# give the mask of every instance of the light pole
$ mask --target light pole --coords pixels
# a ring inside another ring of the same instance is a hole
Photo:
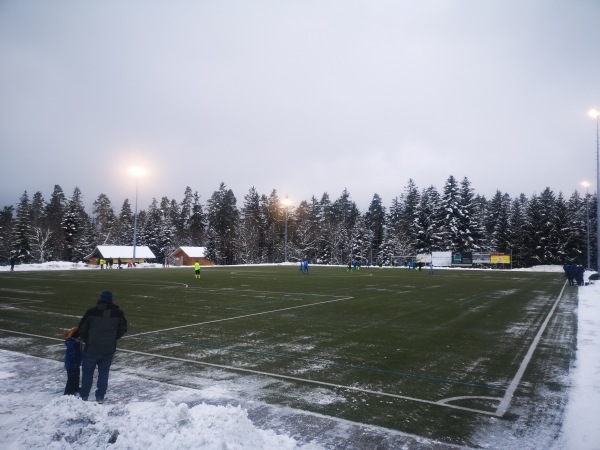
[[[596,109],[592,109],[589,111],[589,115],[596,120],[596,166],[597,176],[596,195],[597,205],[596,214],[597,228],[596,239],[597,243],[596,250],[597,253],[596,270],[600,272],[600,129],[599,122],[600,112]]]
[[[136,190],[135,203],[134,222],[133,245],[133,251],[132,264],[134,268],[136,264],[136,254],[137,232],[137,220],[138,198],[138,193],[139,177],[146,173],[145,169],[138,167],[132,167],[128,172],[136,177]]]
[[[590,245],[590,229],[589,206],[589,194],[588,190],[590,183],[586,181],[581,183],[586,189],[586,201],[585,199],[586,207],[586,232],[587,254],[587,269],[590,270],[591,268]]]
[[[284,262],[287,262],[287,253],[288,231],[288,210],[291,203],[291,202],[286,194],[284,199],[281,200],[281,202],[285,208],[285,231],[284,252]]]

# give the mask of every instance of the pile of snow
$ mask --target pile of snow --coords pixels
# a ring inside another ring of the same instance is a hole
[[[91,401],[84,402],[76,396],[61,396],[66,376],[59,363],[0,350],[0,391],[2,398],[0,409],[0,430],[4,449],[44,448],[55,449],[89,448],[146,449],[183,448],[214,449],[301,449],[310,450],[323,448],[312,444],[300,445],[292,437],[267,429],[260,429],[249,419],[246,411],[239,406],[227,405],[209,405],[201,402],[195,390],[153,383],[123,374],[112,374],[110,383],[114,388],[121,384],[145,398],[133,398],[100,404]]]

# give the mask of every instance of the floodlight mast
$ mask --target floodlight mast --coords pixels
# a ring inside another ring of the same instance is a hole
[[[589,115],[596,120],[596,170],[597,174],[596,197],[597,204],[596,215],[597,226],[596,241],[597,239],[596,252],[597,252],[596,271],[600,272],[600,125],[599,121],[600,113],[597,109],[592,109],[589,111]]]
[[[135,203],[134,222],[133,245],[132,266],[135,267],[136,263],[136,254],[137,232],[137,220],[138,198],[138,193],[139,177],[144,175],[146,172],[144,168],[138,167],[133,167],[128,171],[136,177],[136,188]]]

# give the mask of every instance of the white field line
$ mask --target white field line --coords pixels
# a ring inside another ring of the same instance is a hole
[[[39,335],[28,333],[20,332],[12,330],[0,329],[0,331],[7,332],[7,333],[23,335],[27,336],[40,338],[52,340],[64,341],[64,338],[57,338]]]
[[[315,380],[306,379],[302,378],[236,367],[205,362],[144,352],[124,349],[118,349],[118,351],[127,353],[140,355],[173,361],[177,361],[228,370],[247,373],[298,382],[307,383],[339,389],[376,395],[437,406],[493,416],[497,416],[497,413],[454,405],[447,403],[458,398],[446,399],[442,399],[438,401],[433,401],[395,394],[361,388],[354,386],[347,386]],[[63,341],[63,339],[9,330],[1,329],[0,330],[9,333],[58,341]],[[489,398],[491,399],[498,400],[497,398]]]
[[[193,360],[186,359],[130,350],[120,349],[119,351],[151,357],[201,365],[216,368],[241,372],[304,383],[307,383],[339,389],[370,394],[404,400],[444,407],[454,409],[495,416],[494,412],[475,409],[444,403],[444,400],[438,401],[433,401],[395,394],[361,388],[353,386],[347,386],[321,381],[254,370]]]
[[[302,308],[347,300],[353,299],[353,297],[344,297],[315,303],[294,306],[273,310],[266,311],[239,316],[202,322],[157,330],[139,333],[131,335],[126,335],[122,338],[132,338],[144,335],[156,333],[160,333],[173,330],[215,323],[246,318],[261,315],[270,314],[278,312]]]
[[[556,308],[561,299],[567,283],[565,283],[558,297],[543,323],[539,330],[519,368],[515,376],[511,382],[495,413],[496,416],[501,417],[505,414],[509,407],[514,393],[515,392],[528,365],[539,343],[548,323],[553,315]]]
[[[34,299],[28,300],[22,300],[14,298],[9,299],[15,301],[11,303],[2,303],[0,304],[0,308],[17,306],[35,303],[42,303],[45,301],[41,300],[32,300]]]

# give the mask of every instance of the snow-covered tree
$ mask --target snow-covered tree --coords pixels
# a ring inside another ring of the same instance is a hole
[[[81,260],[93,250],[94,239],[93,230],[90,219],[84,208],[82,194],[79,188],[75,187],[72,195],[69,199],[62,223],[62,228],[65,245],[62,256],[63,260],[76,262]]]
[[[63,221],[67,208],[67,199],[62,189],[59,185],[55,185],[53,192],[45,208],[45,215],[46,223],[53,235],[50,245],[49,253],[48,257],[54,260],[59,259],[63,256],[65,244],[65,239],[62,226]]]
[[[14,207],[11,205],[3,207],[0,211],[0,261],[9,261],[11,258],[11,253],[13,238],[13,224],[14,220],[13,217]]]
[[[16,212],[16,219],[14,223],[12,242],[13,241],[12,255],[22,262],[27,263],[32,261],[31,248],[31,238],[32,234],[31,223],[31,204],[26,190],[21,197]]]
[[[379,259],[378,252],[383,241],[386,218],[386,211],[381,198],[378,194],[374,194],[373,198],[364,217],[364,222],[368,232],[368,254],[365,256],[371,260],[371,261]]]
[[[218,191],[215,191],[208,201],[208,217],[210,237],[207,247],[211,248],[211,252],[219,257],[218,262],[222,264],[234,264],[237,260],[237,253],[235,245],[239,222],[239,212],[236,205],[236,199],[231,189],[227,189],[224,183],[221,183]]]
[[[482,240],[479,232],[479,227],[475,220],[476,210],[476,205],[474,201],[475,194],[467,177],[464,177],[460,185],[459,202],[460,213],[458,217],[458,225],[459,229],[458,236],[457,250],[462,251],[472,251],[480,249],[479,242]]]
[[[191,214],[188,223],[187,229],[189,237],[189,243],[193,246],[199,246],[203,245],[205,240],[204,235],[207,226],[206,219],[202,206],[200,202],[200,197],[197,191],[193,195]]]
[[[418,211],[413,224],[413,228],[416,239],[415,247],[416,253],[429,253],[433,251],[447,250],[444,248],[443,221],[445,214],[441,207],[440,195],[434,185],[422,191]]]
[[[118,236],[115,235],[116,217],[109,198],[104,194],[100,194],[96,200],[94,201],[92,210],[94,223],[98,237],[99,243],[103,245],[115,243],[118,241]]]
[[[446,182],[441,200],[442,223],[442,227],[443,246],[445,250],[457,251],[462,250],[463,245],[462,228],[462,211],[460,197],[460,191],[459,186],[455,178],[451,175]]]
[[[510,226],[509,233],[509,246],[512,256],[512,263],[513,267],[525,267],[528,252],[525,247],[526,243],[525,234],[527,231],[527,225],[528,221],[526,216],[527,206],[529,201],[525,195],[521,194],[519,197],[513,200],[511,205],[509,222]]]
[[[265,262],[263,259],[263,252],[265,236],[264,235],[264,219],[261,206],[260,196],[253,186],[244,198],[244,204],[241,210],[240,219],[240,228],[238,236],[239,240],[240,258],[240,262],[245,263],[256,263]]]
[[[129,200],[125,199],[122,205],[115,228],[115,239],[114,243],[118,245],[126,245],[128,246],[133,245],[133,239],[134,217]]]

